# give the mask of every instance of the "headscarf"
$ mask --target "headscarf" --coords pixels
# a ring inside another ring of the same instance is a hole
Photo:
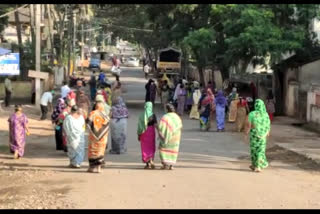
[[[127,118],[129,115],[128,110],[122,98],[121,97],[117,97],[116,101],[115,101],[113,106],[112,107],[111,112],[112,110],[112,118],[116,119]]]
[[[147,130],[148,124],[148,120],[153,114],[153,106],[152,102],[146,102],[144,108],[144,112],[139,116],[138,127],[137,132],[138,136],[145,132]]]
[[[215,101],[217,105],[224,107],[226,103],[226,99],[224,95],[222,90],[219,90],[216,97],[215,96]]]
[[[209,87],[207,90],[207,94],[205,98],[202,100],[201,105],[204,105],[205,106],[209,104],[213,103],[214,99],[214,96],[211,89]]]
[[[104,110],[106,115],[109,115],[111,107],[105,102],[104,96],[99,94],[99,95],[96,96],[95,101],[98,102],[102,102],[104,105]]]
[[[64,99],[60,98],[59,98],[56,106],[51,116],[52,120],[52,121],[56,121],[58,118],[60,114],[65,107],[65,103]]]
[[[253,128],[252,130],[253,134],[257,135],[257,136],[262,138],[266,136],[270,129],[270,119],[268,114],[264,103],[261,99],[257,99],[254,106],[255,110],[254,111],[250,113],[249,118],[251,118],[251,122],[253,123]]]

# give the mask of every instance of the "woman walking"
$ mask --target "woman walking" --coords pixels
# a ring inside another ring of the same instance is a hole
[[[148,102],[149,101],[153,103],[154,104],[156,96],[157,87],[154,81],[155,80],[149,79],[148,83],[145,86],[146,91],[145,102]]]
[[[105,114],[103,102],[97,102],[95,106],[95,110],[90,113],[88,120],[89,135],[88,139],[89,139],[88,151],[89,167],[88,172],[93,172],[96,168],[98,173],[101,172],[101,166],[104,162],[105,151],[107,144],[109,129],[109,117]]]
[[[11,115],[9,119],[8,118],[9,126],[9,140],[10,152],[14,154],[14,159],[18,159],[22,157],[23,157],[25,148],[26,139],[26,135],[29,135],[29,132],[27,124],[28,124],[28,120],[26,116],[22,111],[22,107],[20,105],[16,105],[15,108],[15,113]]]
[[[240,97],[237,101],[237,108],[236,123],[237,131],[240,132],[245,128],[246,116],[247,118],[247,112],[249,112],[249,107],[247,102],[245,98]]]
[[[95,107],[95,106],[97,102],[101,102],[102,103],[104,107],[104,111],[107,116],[111,115],[110,114],[111,107],[105,102],[103,95],[97,95],[95,99],[95,102],[93,106],[93,110],[97,109]]]
[[[178,104],[177,108],[177,112],[179,116],[183,116],[184,111],[185,103],[187,92],[185,89],[184,84],[180,84],[180,86],[177,93],[177,100]]]
[[[248,119],[248,129],[246,133],[246,137],[250,132],[250,143],[251,163],[250,169],[256,172],[260,172],[264,168],[268,167],[268,162],[265,155],[266,149],[267,138],[270,133],[270,121],[268,113],[266,112],[266,108],[264,103],[261,99],[257,99],[254,106],[255,110],[250,113]]]
[[[199,110],[198,112],[198,107],[199,101],[201,97],[201,92],[199,88],[199,84],[198,83],[194,84],[194,86],[195,89],[192,96],[193,100],[192,108],[191,109],[190,116],[189,114],[190,119],[197,119],[197,121],[200,117]]]
[[[235,89],[234,87],[230,96],[229,95],[230,105],[229,118],[229,122],[234,122],[236,121],[237,113],[237,109],[238,99],[239,95],[238,95],[236,87]]]
[[[200,101],[201,106],[200,123],[200,129],[204,129],[203,128],[207,131],[211,128],[211,115],[213,111],[214,107],[213,105],[214,101],[214,96],[211,90],[212,89],[207,89],[207,91]]]
[[[157,124],[157,120],[155,115],[153,112],[153,106],[151,102],[147,102],[146,104],[145,102],[144,112],[140,115],[138,123],[138,128],[137,132],[138,136],[138,139],[141,143],[141,147],[142,159],[143,163],[146,163],[145,169],[150,169],[150,168],[154,169],[155,167],[154,163],[153,163],[156,145],[156,132],[155,132]]]
[[[66,135],[66,138],[68,150],[68,156],[70,160],[70,164],[69,167],[74,168],[80,168],[81,164],[82,163],[84,159],[85,149],[85,140],[84,136],[85,130],[85,121],[83,116],[80,112],[80,110],[77,106],[73,106],[71,109],[71,113],[68,115],[63,123],[63,128]]]
[[[219,90],[215,99],[216,111],[216,115],[217,129],[218,133],[220,131],[224,131],[225,129],[225,108],[227,104],[227,101],[224,95],[222,90]]]
[[[113,83],[112,88],[112,103],[117,100],[117,98],[121,96],[122,93],[121,89],[122,91],[121,85],[122,87],[119,77],[120,76],[116,76],[116,81]]]
[[[160,141],[159,146],[160,157],[162,165],[161,169],[165,169],[169,168],[171,170],[173,169],[173,165],[176,163],[179,151],[180,142],[181,138],[182,122],[180,118],[175,112],[174,106],[170,105],[172,104],[167,104],[167,112],[161,119],[159,123],[159,137]]]
[[[52,123],[55,124],[55,134],[56,146],[56,150],[63,150],[63,142],[62,135],[63,131],[59,123],[59,116],[65,108],[65,103],[64,99],[60,98],[59,98],[56,105],[55,109],[51,115]]]
[[[80,109],[83,115],[85,120],[87,118],[90,110],[90,106],[91,106],[90,100],[83,90],[80,90],[79,92],[79,96],[77,98],[77,105],[79,109],[79,111]]]
[[[127,119],[129,116],[128,110],[122,98],[118,97],[111,109],[111,147],[112,147],[110,151],[111,154],[119,154],[126,153],[127,151]]]
[[[68,152],[67,147],[66,134],[63,128],[63,124],[65,119],[69,114],[71,111],[71,107],[74,106],[74,100],[67,99],[65,102],[66,106],[65,107],[62,111],[58,117],[56,124],[56,126],[60,127],[61,128],[57,128],[62,130],[62,145],[64,152]]]
[[[170,89],[168,83],[168,81],[166,80],[164,80],[163,85],[161,87],[161,98],[164,109],[165,112],[166,108],[166,105],[169,101],[169,97]]]
[[[275,113],[275,102],[274,97],[272,91],[273,90],[270,90],[266,101],[266,106],[269,117],[271,122],[273,121],[273,116],[274,118],[273,114]]]

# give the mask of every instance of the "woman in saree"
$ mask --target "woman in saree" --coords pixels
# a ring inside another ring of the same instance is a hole
[[[161,98],[164,109],[165,111],[166,109],[166,105],[169,101],[169,98],[170,88],[166,79],[165,81],[164,79],[163,84],[161,87]]]
[[[241,97],[240,97],[237,102],[237,108],[236,125],[237,131],[240,132],[245,128],[246,118],[247,116],[247,112],[249,112],[249,108],[248,105],[247,100]]]
[[[249,113],[248,120],[248,128],[246,132],[246,137],[250,132],[250,144],[251,164],[250,169],[256,172],[260,172],[264,168],[268,167],[268,162],[266,158],[266,151],[267,137],[269,136],[271,127],[270,122],[269,116],[266,110],[265,104],[261,99],[257,99],[254,106],[255,110]]]
[[[60,125],[59,124],[59,116],[62,112],[66,106],[65,107],[65,103],[64,99],[60,98],[59,98],[57,102],[56,106],[51,116],[52,122],[54,125],[55,123],[55,134],[56,146],[56,150],[63,150],[63,145],[62,132],[63,132]]]
[[[119,79],[119,76],[116,76],[116,81],[113,83],[112,88],[112,103],[117,100],[117,98],[121,96],[122,92],[121,83]]]
[[[77,106],[73,106],[71,109],[71,113],[67,116],[63,123],[63,128],[66,135],[67,146],[68,148],[68,153],[67,153],[70,160],[70,164],[69,167],[74,168],[80,168],[82,161],[83,163],[85,152],[85,136],[84,138],[85,130],[85,120],[83,116],[80,112],[80,110]]]
[[[83,114],[84,118],[86,119],[88,116],[88,114],[90,110],[91,105],[89,97],[87,96],[83,90],[80,90],[79,92],[79,96],[77,98],[77,105]]]
[[[177,108],[177,112],[179,116],[183,116],[184,112],[185,103],[187,92],[185,88],[184,84],[180,84],[177,94],[177,104],[178,104]]]
[[[93,106],[93,110],[97,109],[95,107],[95,106],[97,102],[99,102],[103,103],[104,109],[106,115],[109,116],[110,114],[111,107],[105,102],[103,95],[97,95],[95,99],[95,102]]]
[[[155,168],[154,161],[153,163],[156,145],[156,132],[157,120],[155,115],[153,112],[153,105],[150,101],[145,103],[144,111],[139,117],[137,133],[138,135],[138,139],[141,143],[141,147],[142,159],[143,163],[146,163],[145,169]]]
[[[128,110],[122,98],[120,97],[119,96],[115,102],[113,102],[113,105],[111,109],[111,148],[110,153],[113,154],[119,154],[126,153],[127,151],[127,119],[129,116]]]
[[[66,106],[65,107],[62,111],[58,117],[57,121],[56,122],[56,129],[62,130],[62,147],[65,153],[66,152],[68,151],[67,148],[66,134],[63,128],[63,124],[65,119],[69,114],[71,111],[71,107],[74,106],[74,100],[67,99],[65,102]]]
[[[8,118],[9,126],[9,142],[10,152],[14,154],[14,159],[18,159],[22,157],[23,157],[25,148],[26,139],[26,135],[29,135],[28,125],[28,120],[26,116],[22,111],[22,107],[20,105],[16,105],[15,108],[15,113],[11,115],[9,119]]]
[[[219,90],[216,97],[215,96],[216,113],[217,131],[224,131],[225,129],[225,108],[227,104],[227,100],[224,95],[222,90]]]
[[[201,97],[201,92],[199,88],[199,84],[198,83],[194,83],[194,87],[195,89],[192,96],[193,100],[193,102],[191,110],[190,115],[189,114],[190,119],[194,119],[198,120],[200,117],[199,110],[198,112],[198,107],[199,101]]]
[[[95,110],[90,113],[88,120],[89,135],[88,140],[89,138],[88,153],[89,165],[88,172],[94,172],[96,168],[98,173],[101,172],[101,165],[104,164],[104,160],[105,152],[107,145],[109,129],[109,117],[105,114],[103,102],[97,102],[95,106]]]
[[[206,128],[205,129],[207,132],[211,127],[211,117],[214,107],[213,102],[214,104],[214,96],[211,90],[211,89],[208,88],[205,95],[203,97],[200,101],[201,106],[200,121],[200,129]]]
[[[238,97],[239,97],[237,91],[236,87],[235,89],[234,87],[233,90],[230,96],[229,95],[230,102],[231,100],[230,104],[229,115],[228,121],[231,122],[235,122],[236,120],[237,115],[237,111]]]
[[[160,141],[159,146],[160,157],[162,165],[161,169],[168,169],[172,170],[173,169],[173,165],[176,163],[179,151],[180,142],[181,138],[182,122],[179,116],[175,113],[175,109],[173,105],[169,104],[167,104],[167,112],[161,119],[159,123],[159,129],[158,127]]]

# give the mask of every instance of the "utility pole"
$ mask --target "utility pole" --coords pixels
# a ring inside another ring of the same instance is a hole
[[[72,46],[73,58],[73,70],[76,71],[77,71],[76,56],[76,50],[75,52],[76,44],[76,20],[77,22],[76,18],[76,14],[72,11],[73,15],[73,46],[72,44],[73,48]]]
[[[36,47],[35,46],[36,53],[36,57],[35,64],[36,64],[35,68],[36,68],[35,70],[40,72],[41,70],[41,46],[40,48],[41,42],[41,33],[40,35],[41,29],[40,27],[41,23],[41,6],[40,4],[36,4],[36,37],[35,41]],[[40,106],[41,87],[41,82],[39,78],[36,78],[35,84],[36,94],[36,106]]]
[[[82,29],[81,34],[81,69],[82,75],[84,71],[83,69],[84,53],[84,25],[82,22],[81,29]]]
[[[73,17],[73,13],[71,11],[71,6],[69,6],[69,10],[68,13],[69,13],[71,17],[68,18],[68,23],[69,21],[68,26],[68,72],[67,70],[65,78],[68,82],[70,73],[71,67],[71,61],[70,63],[71,55],[71,50],[72,46],[71,41],[72,43],[71,38],[72,23]]]

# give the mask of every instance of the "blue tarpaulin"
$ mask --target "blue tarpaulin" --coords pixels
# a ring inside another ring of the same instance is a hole
[[[4,55],[7,54],[11,52],[12,51],[7,49],[1,48],[0,49],[0,55]]]

